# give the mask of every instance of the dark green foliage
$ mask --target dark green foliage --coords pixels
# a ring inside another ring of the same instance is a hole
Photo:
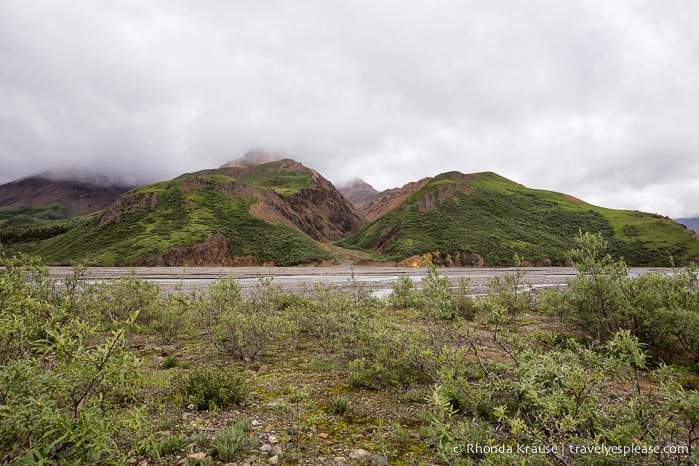
[[[349,363],[350,378],[348,382],[351,387],[361,387],[378,390],[394,390],[402,388],[408,388],[416,384],[429,382],[429,378],[420,368],[413,356],[412,345],[416,335],[412,332],[378,318],[365,321],[351,334],[345,336],[342,349],[346,359]]]
[[[248,388],[243,375],[235,371],[227,369],[199,368],[193,370],[186,376],[176,382],[176,387],[186,398],[189,402],[195,405],[200,409],[229,408],[245,400],[248,393]]]
[[[99,324],[92,324],[71,312],[70,308],[74,302],[71,287],[53,286],[38,262],[21,257],[7,260],[2,256],[0,274],[0,388],[0,464],[89,464],[94,463],[121,464],[123,460],[119,445],[129,431],[122,427],[130,416],[124,414],[129,402],[133,399],[139,361],[126,347],[125,329],[133,325],[132,319],[118,322],[118,330],[103,336]]]
[[[352,236],[339,242],[340,246],[352,249],[378,249],[388,258],[399,260],[415,255],[440,251],[442,263],[448,254],[456,262],[457,251],[460,256],[476,253],[481,256],[487,265],[500,266],[512,266],[512,257],[516,254],[535,264],[539,260],[556,265],[564,265],[567,251],[573,247],[572,239],[580,230],[602,234],[610,243],[614,257],[625,257],[632,265],[669,265],[672,257],[683,260],[699,255],[699,241],[682,227],[669,220],[654,217],[648,214],[599,208],[555,193],[529,189],[490,173],[481,174],[453,176],[447,174],[438,176],[407,200],[406,204],[398,207]]]
[[[605,341],[620,330],[627,330],[645,346],[651,355],[664,360],[672,360],[699,357],[699,339],[696,335],[699,328],[699,283],[696,267],[685,268],[668,275],[655,272],[648,272],[634,277],[629,274],[624,262],[615,260],[608,254],[606,242],[600,235],[583,234],[577,237],[578,248],[572,251],[571,255],[578,272],[576,278],[569,283],[568,290],[556,292],[544,297],[542,304],[543,310],[560,315],[566,322],[588,333],[597,339]]]
[[[134,205],[108,221],[99,213],[74,220],[70,229],[63,234],[37,244],[16,245],[27,251],[41,256],[50,263],[67,264],[75,260],[88,260],[100,265],[113,266],[135,259],[156,256],[175,246],[188,246],[205,241],[210,234],[221,233],[227,237],[230,256],[252,256],[261,263],[266,262],[284,266],[330,259],[331,255],[304,233],[285,224],[272,224],[255,217],[249,213],[250,205],[263,200],[235,195],[233,178],[218,175],[205,177],[183,178],[137,188],[127,193],[122,199],[129,199]]]
[[[163,362],[162,367],[165,369],[169,369],[177,367],[178,363],[178,359],[174,356],[167,356]]]
[[[0,220],[13,219],[19,216],[24,216],[36,219],[51,220],[64,219],[71,215],[68,206],[58,204],[54,204],[39,208],[25,207],[0,210]]]
[[[342,414],[346,412],[349,408],[350,402],[346,397],[338,397],[332,401],[330,406],[333,412],[337,414]]]
[[[21,226],[17,227],[13,226],[5,226],[0,229],[0,242],[8,246],[17,243],[29,243],[44,240],[58,236],[70,230],[72,226],[63,222],[41,226],[29,227]]]
[[[627,331],[619,331],[603,347],[585,348],[570,340],[565,344],[542,352],[534,348],[524,349],[510,365],[484,361],[487,372],[484,380],[469,385],[468,406],[476,408],[461,414],[454,409],[449,391],[441,385],[435,386],[429,401],[428,427],[426,431],[440,457],[452,464],[470,464],[474,461],[490,464],[516,464],[523,461],[533,464],[690,464],[692,457],[686,452],[680,455],[663,452],[662,447],[673,445],[687,446],[695,450],[698,441],[695,434],[699,421],[697,392],[682,391],[670,369],[663,367],[652,374],[659,380],[659,397],[641,382],[641,372],[646,368],[646,357],[637,340]],[[624,453],[612,450],[605,454],[590,452],[570,452],[568,445],[589,446],[598,444],[613,447],[644,445],[657,447],[659,451],[651,453]],[[470,444],[483,447],[504,446],[499,450],[484,453],[470,451],[465,447]],[[555,446],[557,450],[543,451],[545,446]]]

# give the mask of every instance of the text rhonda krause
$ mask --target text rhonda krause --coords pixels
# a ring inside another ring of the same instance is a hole
[[[608,456],[615,455],[621,455],[625,456],[634,455],[689,454],[689,447],[685,445],[656,446],[652,445],[582,445],[574,444],[552,445],[488,445],[468,444],[464,446],[456,446],[452,448],[454,454],[544,454],[567,455],[592,454]]]

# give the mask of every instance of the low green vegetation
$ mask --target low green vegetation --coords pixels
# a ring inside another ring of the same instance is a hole
[[[19,216],[45,220],[55,220],[68,218],[70,215],[70,209],[64,205],[58,204],[54,204],[39,208],[26,207],[7,209],[9,208],[0,209],[0,220],[9,220]]]
[[[644,213],[600,208],[570,198],[558,193],[529,189],[491,173],[468,175],[448,173],[436,177],[400,206],[337,245],[352,249],[378,250],[387,258],[396,260],[437,251],[442,255],[436,260],[444,264],[467,265],[462,259],[471,254],[479,255],[486,265],[503,266],[512,265],[512,257],[517,254],[533,263],[563,265],[566,260],[566,252],[574,246],[572,239],[580,230],[602,234],[609,245],[609,252],[616,258],[623,258],[630,264],[637,266],[647,265],[668,266],[699,256],[699,240],[695,235],[668,219]]]
[[[432,266],[420,284],[406,276],[393,285],[393,293],[384,300],[372,296],[353,280],[344,289],[320,283],[296,294],[284,293],[269,277],[260,277],[256,286],[244,289],[231,277],[224,277],[205,290],[165,290],[131,275],[106,283],[91,283],[88,269],[76,266],[72,277],[52,278],[37,258],[3,256],[0,272],[0,464],[120,464],[145,461],[163,464],[269,463],[274,452],[278,463],[300,464],[367,453],[365,464],[556,464],[594,464],[685,465],[699,462],[699,272],[693,267],[631,275],[623,262],[611,256],[603,234],[576,234],[566,257],[578,271],[567,287],[555,290],[534,290],[518,257],[509,259],[521,266],[489,283],[488,292],[475,297],[468,282],[451,283]]]
[[[0,240],[12,251],[41,255],[49,263],[63,265],[79,262],[89,262],[96,265],[114,266],[138,259],[158,256],[175,247],[183,248],[205,241],[211,234],[220,233],[227,238],[228,253],[230,257],[251,257],[260,264],[267,263],[284,266],[327,260],[333,257],[317,243],[299,230],[282,223],[269,223],[250,214],[250,205],[263,200],[235,194],[232,178],[219,175],[183,178],[140,187],[128,192],[122,199],[121,207],[66,222],[33,226],[0,226]]]
[[[285,159],[280,161],[257,165],[252,167],[241,175],[238,180],[252,187],[263,190],[272,190],[282,195],[287,197],[300,191],[304,188],[308,188],[312,187],[312,183],[311,179],[313,171],[304,167],[292,160]]]

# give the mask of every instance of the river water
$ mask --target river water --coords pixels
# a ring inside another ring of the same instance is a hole
[[[391,285],[402,276],[407,275],[418,284],[427,274],[428,268],[365,267],[331,266],[327,267],[202,267],[183,268],[179,267],[128,268],[116,267],[96,267],[88,269],[87,280],[94,281],[112,280],[131,273],[143,279],[157,283],[165,290],[172,290],[179,285],[185,290],[196,288],[205,288],[217,279],[230,275],[236,279],[244,290],[252,287],[259,281],[258,276],[272,277],[272,284],[280,286],[284,292],[299,292],[313,287],[315,283],[320,283],[336,285],[345,290],[350,290],[356,285],[381,297],[390,292]],[[499,275],[515,273],[515,268],[463,268],[451,267],[437,269],[439,274],[446,276],[455,284],[462,279],[469,280],[473,294],[485,293],[489,279]],[[548,267],[544,268],[526,268],[525,280],[537,288],[563,286],[575,276],[575,269],[563,267]],[[72,271],[69,267],[51,267],[50,274],[57,276],[71,275]],[[672,269],[629,268],[630,273],[634,275],[653,270],[669,273]]]

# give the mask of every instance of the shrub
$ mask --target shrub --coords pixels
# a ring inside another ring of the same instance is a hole
[[[391,308],[396,309],[406,309],[415,308],[418,306],[419,298],[418,289],[415,285],[410,276],[406,274],[399,277],[398,281],[392,283],[391,286],[392,291],[388,298],[388,303]]]
[[[303,302],[292,306],[290,310],[301,333],[313,338],[322,348],[327,353],[334,352],[340,347],[345,336],[355,334],[357,329],[367,318],[373,310],[364,305],[355,302],[352,295],[342,292],[339,287],[333,285],[315,284],[311,295]]]
[[[513,258],[515,266],[515,272],[511,274],[496,275],[489,281],[488,288],[488,295],[490,299],[497,303],[505,309],[509,317],[513,318],[518,315],[527,312],[531,312],[534,308],[534,296],[532,292],[532,285],[524,279],[526,273],[519,257],[516,253]]]
[[[53,303],[32,294],[37,288],[32,270],[40,262],[22,257],[7,260],[3,257],[4,269],[0,269],[0,333],[2,342],[0,379],[0,464],[57,464],[118,463],[122,461],[120,444],[130,433],[131,414],[126,408],[135,395],[139,360],[126,349],[125,330],[133,325],[133,320],[117,321],[119,329],[107,335],[100,334],[100,328],[81,319],[61,306],[69,306],[69,302],[58,299]]]
[[[524,460],[537,464],[607,464],[619,462],[638,464],[685,464],[690,462],[687,455],[646,454],[614,452],[602,457],[589,453],[564,454],[560,451],[542,453],[526,452],[479,454],[475,456],[461,447],[465,445],[526,445],[538,447],[549,445],[588,445],[592,443],[610,446],[629,445],[687,445],[694,451],[698,442],[695,431],[699,426],[699,412],[696,408],[697,392],[685,392],[665,367],[653,373],[661,382],[659,387],[648,387],[642,379],[642,373],[646,368],[646,356],[637,339],[628,331],[619,331],[601,348],[584,348],[571,339],[553,349],[538,350],[533,346],[519,353],[515,364],[490,366],[481,383],[471,385],[469,399],[472,405],[488,399],[487,409],[466,413],[471,419],[461,417],[454,409],[447,390],[438,384],[429,400],[430,412],[427,431],[442,460],[450,457],[458,463],[476,460],[486,463],[503,464]]]
[[[133,315],[137,315],[136,324],[149,326],[154,316],[152,310],[156,304],[161,291],[159,285],[140,278],[133,273],[111,281],[102,281],[87,289],[83,306],[89,308],[102,315],[107,322],[123,321]]]
[[[265,279],[261,277],[249,300],[243,299],[240,287],[232,276],[220,279],[208,287],[207,298],[200,306],[199,315],[205,329],[208,338],[218,350],[235,355],[242,360],[246,358],[253,360],[272,342],[275,334],[285,327],[284,322],[276,306],[275,293],[271,286],[271,279]]]
[[[351,335],[346,335],[343,344],[343,352],[349,363],[350,377],[348,383],[354,387],[363,387],[377,390],[407,388],[417,384],[429,381],[418,365],[413,355],[414,332],[376,318],[368,321]]]
[[[181,394],[185,396],[188,402],[195,404],[200,409],[210,409],[231,407],[245,400],[249,391],[243,376],[239,373],[224,369],[214,369],[200,368],[192,371],[185,377],[176,381],[176,387]]]
[[[213,452],[220,461],[227,462],[233,461],[238,453],[246,450],[255,445],[256,441],[255,437],[250,434],[251,424],[249,420],[244,419],[218,432],[211,443]]]
[[[350,404],[349,400],[345,397],[338,397],[332,401],[330,406],[333,412],[337,414],[342,414],[346,412],[349,408],[349,404]]]
[[[162,344],[170,344],[177,343],[182,336],[190,334],[192,330],[192,307],[196,306],[200,298],[196,290],[186,293],[178,288],[175,292],[166,294],[161,294],[158,298],[156,303],[153,307],[150,328],[157,333]]]
[[[438,273],[434,265],[428,264],[428,272],[422,282],[422,286],[417,288],[410,277],[406,275],[401,276],[398,281],[392,284],[392,292],[388,298],[389,306],[394,309],[415,309],[428,318],[433,318],[439,320],[451,320],[457,318],[472,319],[475,315],[475,307],[473,299],[470,295],[470,284],[468,280],[461,279],[456,290],[452,291],[453,286],[449,278]]]
[[[178,360],[176,357],[172,356],[167,356],[163,362],[162,367],[166,369],[170,369],[178,366]]]
[[[577,269],[576,277],[570,281],[567,292],[562,290],[546,293],[541,301],[543,311],[561,316],[567,323],[587,332],[600,341],[606,341],[620,330],[628,330],[644,344],[652,356],[665,360],[674,360],[699,357],[699,290],[696,266],[678,270],[671,275],[649,272],[630,277],[623,261],[613,261],[609,255],[603,255],[607,243],[598,235],[583,234],[576,238],[579,248],[571,252]]]

